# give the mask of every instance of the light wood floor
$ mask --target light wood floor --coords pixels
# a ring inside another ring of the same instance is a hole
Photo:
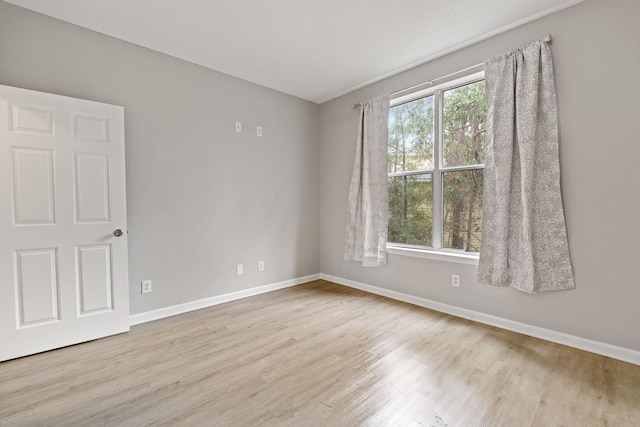
[[[640,367],[510,332],[478,324],[325,282],[318,281],[134,327],[129,333],[0,364],[0,426],[99,426],[185,425],[195,426],[640,426]]]

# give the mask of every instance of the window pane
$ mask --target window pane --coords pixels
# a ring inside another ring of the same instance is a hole
[[[432,174],[420,174],[420,175],[389,177],[389,213],[388,242],[427,246],[432,246],[432,205],[433,197]]]
[[[403,104],[390,108],[389,117],[388,173],[393,173],[397,172],[433,169],[433,95],[415,101]]]
[[[481,234],[483,178],[483,168],[474,170],[447,172],[443,173],[444,219],[443,247],[464,250],[468,252],[479,252],[480,248]]]
[[[486,101],[484,81],[480,81],[443,92],[444,93],[443,132],[443,166],[448,167],[479,164],[484,164],[484,145],[486,110]]]

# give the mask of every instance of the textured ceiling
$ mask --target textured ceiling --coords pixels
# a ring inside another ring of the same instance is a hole
[[[134,0],[4,0],[11,3],[102,33],[314,102],[321,103],[378,80],[545,15],[585,0]]]

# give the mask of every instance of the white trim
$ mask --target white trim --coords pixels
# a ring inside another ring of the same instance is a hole
[[[601,355],[640,366],[640,351],[630,349],[584,338],[511,320],[446,304],[420,297],[385,289],[338,277],[321,273],[319,278],[338,284],[394,299],[455,316],[545,340]]]
[[[388,244],[387,247],[387,253],[389,254],[419,258],[450,262],[462,264],[474,265],[478,265],[479,261],[479,257],[477,253],[450,252],[443,250],[431,250],[423,248],[418,248],[399,246]]]
[[[433,168],[388,173],[388,178],[404,177],[418,175],[428,175],[432,184],[432,240],[430,245],[433,249],[428,252],[442,251],[448,251],[444,244],[444,174],[450,172],[484,170],[485,164],[479,164],[444,167],[444,153],[444,92],[480,82],[484,83],[485,75],[484,71],[471,72],[475,67],[471,67],[436,80],[440,80],[450,76],[459,75],[466,70],[467,74],[461,77],[449,80],[442,83],[408,93],[391,99],[389,109],[389,116],[395,107],[429,97],[433,98],[433,164]],[[400,91],[401,94],[414,88],[413,87]],[[394,242],[387,242],[401,246],[409,246]],[[402,250],[395,253],[403,255]],[[423,253],[421,257],[426,257],[427,253]]]
[[[232,301],[273,291],[298,285],[320,279],[320,273],[289,280],[261,286],[207,298],[185,303],[136,314],[130,315],[129,322],[131,326],[153,321],[172,316]]]
[[[390,108],[433,95],[436,91],[443,90],[448,90],[465,85],[481,81],[485,79],[485,74],[484,70],[478,71],[474,71],[473,68],[480,67],[483,65],[482,64],[472,67],[472,69],[462,70],[453,74],[458,75],[463,74],[466,70],[468,73],[458,78],[442,81],[444,82],[422,89],[418,89],[403,95],[397,96],[392,96],[390,102]],[[411,87],[398,92],[401,93],[411,90]],[[446,78],[444,77],[437,78],[433,80],[440,80]],[[429,82],[423,83],[428,84]]]
[[[416,296],[373,286],[327,274],[320,273],[212,297],[136,314],[130,316],[130,326],[136,325],[228,302],[301,284],[320,279],[328,281],[374,294],[409,303],[432,310],[511,331],[590,352],[626,362],[640,366],[640,351],[596,341],[495,316],[446,304]]]

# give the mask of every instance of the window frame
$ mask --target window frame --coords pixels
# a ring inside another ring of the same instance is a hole
[[[388,178],[400,176],[407,176],[419,174],[432,174],[433,197],[432,216],[432,246],[422,246],[391,242],[387,241],[387,251],[392,254],[472,264],[478,264],[479,252],[468,252],[463,250],[443,247],[444,225],[444,178],[444,173],[449,172],[484,169],[484,164],[444,167],[443,154],[443,95],[446,91],[477,82],[485,80],[484,70],[478,71],[469,70],[468,74],[461,77],[406,94],[397,96],[391,98],[389,109],[393,107],[428,97],[433,95],[434,125],[434,138],[433,169],[424,169],[392,173],[388,173]]]

